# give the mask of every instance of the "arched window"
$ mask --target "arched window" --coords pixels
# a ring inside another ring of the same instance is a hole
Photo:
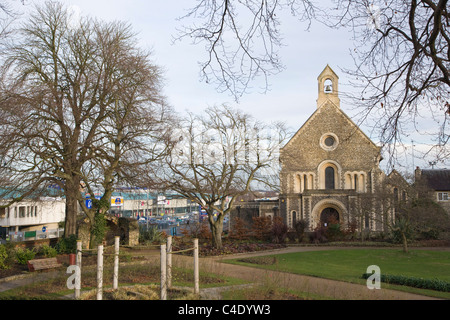
[[[333,167],[330,166],[325,169],[325,189],[335,189],[335,172]]]
[[[295,227],[297,220],[297,213],[296,211],[292,211],[292,227]]]

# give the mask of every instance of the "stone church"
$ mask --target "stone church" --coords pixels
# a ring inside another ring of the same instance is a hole
[[[293,227],[296,221],[303,219],[307,221],[310,231],[321,224],[325,225],[331,216],[338,221],[342,226],[346,226],[349,221],[359,215],[357,211],[363,201],[363,195],[374,193],[378,184],[385,178],[385,174],[379,167],[381,156],[381,147],[377,146],[345,113],[340,107],[339,90],[339,79],[335,72],[327,65],[318,78],[318,88],[317,109],[280,151],[281,170],[280,175],[281,191],[279,201],[279,213],[283,218],[288,227]],[[363,221],[365,229],[380,231],[383,223],[375,223],[376,219],[370,219],[366,217]],[[367,210],[372,213],[377,210]]]

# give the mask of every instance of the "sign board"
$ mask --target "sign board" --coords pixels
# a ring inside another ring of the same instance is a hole
[[[42,228],[42,232],[46,232],[46,226],[43,226]]]
[[[111,197],[111,207],[116,207],[123,206],[124,201],[123,198],[124,197],[118,196],[116,197]]]
[[[92,200],[90,199],[86,199],[85,202],[87,208],[90,209],[92,208]]]

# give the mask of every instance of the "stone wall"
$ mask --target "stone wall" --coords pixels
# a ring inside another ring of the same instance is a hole
[[[106,234],[104,239],[105,243],[109,246],[114,244],[114,238],[118,235],[120,238],[120,244],[122,245],[135,246],[139,244],[139,227],[137,219],[122,217],[118,217],[107,215],[107,224],[108,230]],[[83,248],[89,248],[90,234],[87,219],[84,219],[78,222],[78,237],[82,242]]]

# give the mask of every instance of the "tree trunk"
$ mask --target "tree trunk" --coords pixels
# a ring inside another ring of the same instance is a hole
[[[208,213],[208,218],[212,234],[212,244],[214,248],[219,249],[219,250],[223,248],[222,240],[223,224],[223,218],[220,214],[215,222],[214,217],[213,215]]]
[[[79,183],[75,183],[66,181],[65,191],[66,201],[65,224],[64,237],[68,237],[68,236],[77,234],[77,229],[76,222],[77,224],[78,204],[78,199],[77,201]]]
[[[68,236],[76,234],[77,230],[76,229],[76,212],[77,202],[72,199],[66,194],[66,201],[65,218],[65,222],[64,237],[68,238]]]
[[[404,253],[408,253],[407,237],[406,236],[404,232],[402,232],[403,248]]]

